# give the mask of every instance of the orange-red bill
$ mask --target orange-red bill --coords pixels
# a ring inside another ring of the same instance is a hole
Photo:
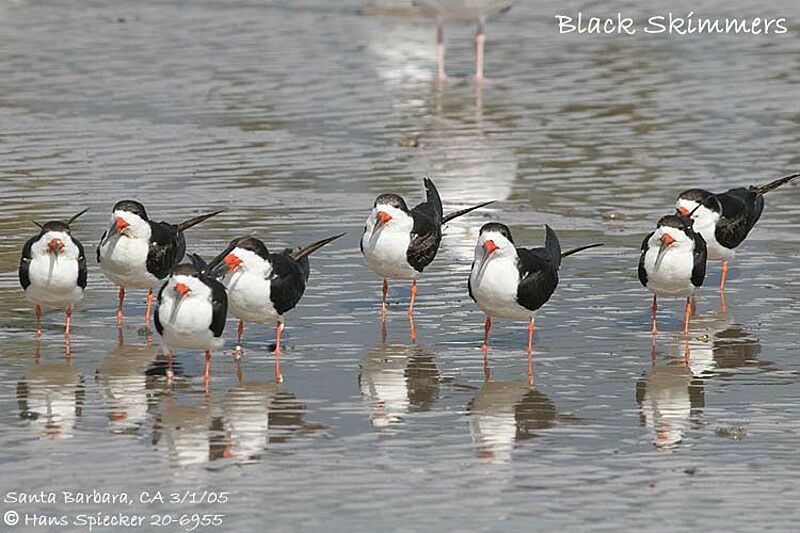
[[[233,271],[241,265],[242,261],[239,257],[234,254],[229,254],[224,258],[224,262],[228,267],[229,271]]]
[[[175,286],[175,291],[181,295],[182,296],[184,296],[192,290],[185,284],[183,283],[177,283]]]
[[[392,216],[387,213],[383,211],[379,211],[377,215],[377,217],[381,224],[385,224],[392,220]]]
[[[117,232],[121,232],[131,225],[121,217],[116,217],[115,220],[115,225]]]
[[[499,248],[492,240],[486,240],[483,245],[484,250],[488,253],[486,254],[491,254]]]

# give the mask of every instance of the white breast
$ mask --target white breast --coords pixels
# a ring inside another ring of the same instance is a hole
[[[261,274],[242,271],[237,271],[224,277],[223,283],[228,291],[228,303],[233,314],[238,318],[250,322],[263,323],[280,318],[270,299],[271,282]]]
[[[60,308],[78,302],[83,296],[83,289],[77,286],[78,272],[78,261],[67,257],[51,255],[39,256],[34,257],[29,264],[29,271],[30,285],[26,290],[26,296],[33,302],[45,308]]]
[[[149,239],[133,238],[123,235],[115,235],[100,247],[100,259],[102,271],[111,281],[120,286],[127,287],[154,288],[160,285],[161,281],[147,271],[146,264],[149,248]]]
[[[420,273],[408,264],[406,255],[410,240],[410,233],[403,231],[392,231],[390,227],[385,227],[381,230],[375,231],[368,227],[362,238],[363,251],[366,265],[383,278],[398,279],[416,279]]]
[[[222,338],[214,338],[210,328],[213,312],[210,300],[193,297],[185,297],[178,304],[174,294],[169,288],[164,291],[158,311],[158,316],[163,328],[163,345],[169,350],[180,348],[187,349],[210,350],[221,348],[224,342]]]
[[[517,293],[519,281],[519,272],[515,263],[515,258],[509,257],[504,257],[489,260],[480,272],[480,265],[476,262],[470,274],[470,282],[473,295],[479,307],[489,316],[523,320],[533,317],[535,313],[523,307],[517,303]]]
[[[694,260],[692,251],[688,249],[667,249],[663,256],[659,268],[655,269],[655,263],[658,253],[658,247],[652,246],[646,252],[644,264],[648,280],[646,287],[661,297],[687,297],[695,293],[695,288],[691,281]]]

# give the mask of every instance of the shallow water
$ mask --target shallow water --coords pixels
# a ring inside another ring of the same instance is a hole
[[[800,265],[800,187],[790,186],[768,196],[766,212],[732,264],[725,312],[719,305],[719,264],[711,264],[690,336],[690,363],[685,365],[680,302],[663,302],[655,356],[651,358],[649,295],[635,278],[640,241],[685,187],[702,184],[714,189],[763,182],[800,167],[798,5],[787,0],[735,11],[736,16],[787,16],[791,33],[781,37],[559,37],[550,17],[567,9],[556,0],[519,5],[488,25],[486,86],[471,84],[471,26],[448,26],[448,83],[432,84],[435,29],[428,20],[361,12],[359,2],[308,2],[3,3],[0,8],[0,213],[0,492],[72,489],[119,491],[230,491],[227,504],[43,505],[0,505],[23,512],[223,513],[222,532],[269,526],[276,530],[617,529],[633,524],[643,530],[792,528],[797,521],[798,488]],[[203,394],[201,354],[178,354],[178,384],[167,387],[157,336],[150,345],[142,325],[145,293],[130,292],[121,340],[114,324],[116,291],[91,261],[90,289],[75,315],[70,360],[65,359],[60,314],[48,314],[41,344],[34,340],[34,318],[18,287],[16,269],[21,246],[35,231],[30,218],[66,217],[89,206],[73,230],[92,252],[116,199],[141,198],[153,217],[176,221],[213,209],[227,211],[187,233],[190,249],[209,257],[239,234],[254,233],[274,247],[303,244],[346,229],[348,235],[313,256],[311,283],[299,307],[287,316],[282,385],[274,383],[273,327],[248,326],[240,381],[229,347],[214,358],[210,396]],[[488,220],[508,222],[519,245],[540,243],[545,222],[557,230],[564,247],[604,241],[607,246],[565,260],[557,293],[538,316],[533,358],[533,386],[528,385],[525,324],[496,321],[487,370],[480,351],[483,318],[465,292],[476,230]],[[436,261],[424,272],[416,310],[417,343],[410,343],[406,314],[408,283],[392,283],[387,338],[383,342],[378,312],[380,281],[364,266],[357,247],[363,222],[376,194],[394,190],[414,202],[422,196],[421,176],[433,176],[449,210],[491,198],[499,203],[451,223]],[[732,2],[703,1],[703,15],[730,15]],[[620,6],[578,4],[568,8],[617,12]],[[631,16],[651,13],[630,3]]]

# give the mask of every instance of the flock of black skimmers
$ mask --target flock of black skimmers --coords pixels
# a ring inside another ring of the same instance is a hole
[[[151,221],[143,205],[135,200],[122,200],[113,206],[108,229],[101,235],[94,257],[104,275],[120,289],[116,323],[122,325],[126,289],[148,289],[145,327],[153,321],[168,361],[167,379],[171,381],[173,352],[179,350],[205,351],[205,386],[209,388],[211,352],[221,350],[229,310],[238,319],[237,340],[233,355],[241,358],[245,322],[258,323],[275,322],[276,378],[280,380],[281,333],[284,327],[284,315],[300,302],[310,275],[309,255],[344,235],[331,236],[301,248],[271,252],[263,242],[254,236],[235,237],[223,251],[208,262],[195,253],[186,254],[185,231],[221,212],[210,212],[177,224]],[[653,292],[652,331],[655,343],[657,298],[686,298],[684,331],[687,336],[695,291],[704,284],[707,260],[723,261],[720,290],[724,290],[729,261],[759,219],[764,209],[764,195],[800,176],[800,172],[762,185],[714,193],[701,189],[691,189],[679,194],[674,214],[663,216],[642,244],[637,274],[642,285]],[[545,225],[544,247],[528,248],[516,246],[509,227],[495,221],[481,227],[467,284],[470,297],[486,315],[482,349],[485,358],[494,317],[528,322],[527,351],[530,377],[535,315],[557,289],[562,258],[603,244],[587,244],[563,252],[555,230]],[[425,177],[426,200],[409,209],[403,197],[395,194],[379,194],[367,218],[360,246],[366,265],[383,279],[381,319],[386,321],[388,279],[412,281],[408,313],[412,341],[416,340],[413,315],[418,279],[437,254],[443,237],[442,228],[447,222],[493,203],[486,202],[445,215],[435,183]],[[81,242],[73,235],[72,226],[86,209],[65,222],[56,220],[37,225],[41,231],[23,245],[18,277],[27,297],[34,305],[38,336],[42,336],[41,313],[47,310],[66,310],[65,336],[69,347],[72,307],[81,300],[87,285],[87,259]]]

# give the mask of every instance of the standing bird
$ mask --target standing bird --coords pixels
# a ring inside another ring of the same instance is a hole
[[[796,173],[775,180],[765,185],[734,188],[722,193],[713,193],[703,189],[692,189],[682,192],[677,199],[677,209],[684,216],[691,216],[694,221],[694,230],[701,234],[707,245],[709,260],[723,260],[720,290],[724,290],[728,269],[728,261],[732,259],[736,248],[743,242],[762,214],[765,204],[763,195],[799,177],[800,173]]]
[[[482,226],[475,248],[475,257],[471,269],[468,285],[470,296],[486,314],[484,339],[482,349],[485,354],[488,349],[488,340],[493,317],[501,317],[516,320],[529,320],[528,333],[529,375],[536,312],[549,300],[559,283],[558,272],[563,258],[587,249],[602,246],[602,243],[592,244],[562,252],[556,233],[546,224],[545,248],[516,248],[508,226],[492,222]]]
[[[416,280],[426,266],[432,262],[436,255],[442,238],[442,226],[451,220],[494,202],[489,201],[445,215],[443,215],[442,203],[437,189],[430,179],[424,178],[427,197],[426,201],[409,210],[403,198],[395,194],[382,194],[376,198],[373,209],[366,221],[365,229],[361,241],[361,250],[368,267],[383,278],[383,285],[381,314],[384,319],[387,311],[386,299],[388,288],[387,279],[412,279],[411,300],[407,312],[411,319],[417,290]]]
[[[40,229],[40,233],[27,241],[23,248],[18,272],[20,283],[28,299],[34,303],[37,326],[37,336],[42,336],[41,319],[42,310],[65,308],[66,316],[65,337],[69,338],[71,325],[72,305],[81,300],[87,283],[87,268],[83,245],[71,234],[70,225],[88,210],[83,210],[72,217],[65,223],[61,221],[50,221],[42,225],[34,221]]]
[[[200,257],[190,253],[191,264],[180,264],[174,269],[167,282],[163,284],[158,294],[154,317],[156,330],[162,338],[162,344],[168,357],[168,380],[172,379],[173,351],[177,349],[195,349],[204,350],[206,358],[205,362],[204,381],[207,391],[209,385],[210,375],[211,351],[220,349],[224,343],[222,336],[227,316],[228,302],[224,286],[208,274],[208,267]]]
[[[688,335],[689,321],[691,313],[691,299],[696,289],[702,285],[705,277],[707,254],[706,243],[701,234],[694,231],[692,219],[679,214],[663,216],[659,221],[656,230],[648,235],[642,242],[638,271],[639,279],[642,285],[654,293],[652,308],[652,335],[658,334],[656,317],[658,296],[686,298],[684,333]]]
[[[414,0],[415,4],[421,8],[423,12],[430,16],[435,17],[437,22],[437,81],[444,81],[447,77],[445,73],[444,64],[445,49],[443,28],[444,22],[465,22],[474,21],[478,22],[475,38],[475,78],[477,82],[482,82],[484,78],[483,71],[483,64],[485,40],[485,23],[486,19],[504,12],[511,8],[512,0]]]
[[[243,237],[235,239],[210,264],[214,272],[222,275],[222,282],[227,290],[232,313],[239,319],[236,355],[241,355],[242,349],[241,345],[245,321],[259,323],[277,320],[275,356],[279,359],[281,348],[281,334],[284,328],[284,314],[295,307],[303,295],[310,272],[308,256],[319,249],[344,235],[343,233],[319,241],[297,250],[286,249],[279,253],[270,253],[264,243],[255,237]]]
[[[183,231],[221,212],[219,211],[194,217],[177,225],[161,222],[150,221],[142,204],[132,200],[123,200],[116,203],[112,211],[111,227],[103,233],[95,255],[105,276],[120,288],[117,315],[117,324],[121,326],[123,319],[123,305],[126,287],[148,288],[145,326],[149,327],[150,313],[153,300],[153,289],[161,285],[185,255],[186,245]]]

